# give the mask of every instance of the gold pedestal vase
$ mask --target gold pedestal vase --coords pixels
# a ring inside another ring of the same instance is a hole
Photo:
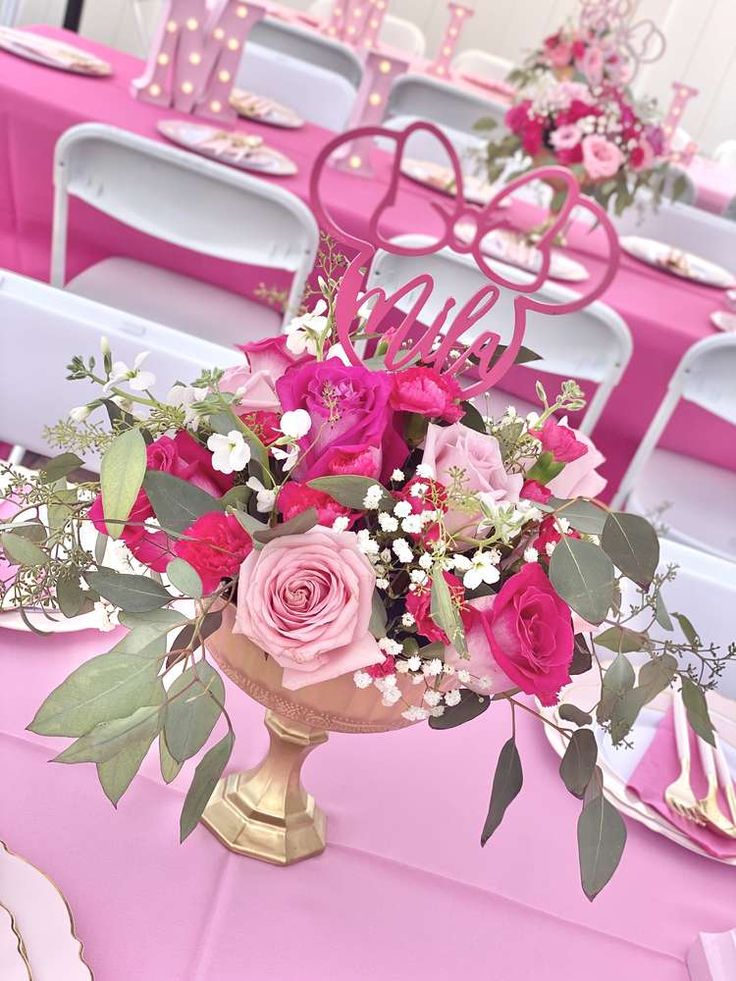
[[[293,691],[282,688],[282,668],[243,635],[233,633],[235,611],[231,605],[223,610],[223,624],[207,642],[208,650],[221,669],[238,687],[267,708],[265,722],[271,740],[266,756],[254,769],[221,778],[202,816],[202,823],[231,851],[274,864],[287,865],[320,854],[326,846],[326,816],[300,782],[302,766],[312,749],[327,741],[329,732],[356,733],[384,732],[413,724],[400,715],[406,706],[401,702],[389,707],[384,706],[376,689],[357,690],[351,674]]]

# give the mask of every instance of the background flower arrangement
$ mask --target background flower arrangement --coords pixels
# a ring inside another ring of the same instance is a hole
[[[542,164],[558,164],[568,167],[576,176],[583,191],[607,209],[611,206],[617,215],[633,204],[637,190],[649,188],[657,204],[670,181],[667,142],[655,100],[636,100],[629,85],[634,69],[631,53],[621,46],[618,34],[604,22],[565,26],[545,39],[508,78],[516,88],[514,103],[505,119],[509,133],[497,141],[490,140],[485,153],[490,181],[496,181],[515,159],[519,162],[517,173]],[[684,177],[671,180],[674,199],[684,190]],[[477,124],[481,132],[494,128],[495,121],[486,119]]]
[[[81,666],[44,701],[29,729],[75,740],[55,758],[63,763],[94,762],[105,794],[117,804],[157,739],[163,780],[174,780],[184,762],[203,753],[183,805],[180,838],[192,832],[229,758],[235,737],[220,676],[207,658],[206,639],[221,626],[223,604],[236,605],[235,627],[281,666],[285,692],[348,674],[368,698],[439,730],[466,723],[501,701],[508,706],[512,731],[498,762],[481,841],[485,845],[523,784],[522,765],[515,737],[515,712],[535,712],[524,694],[554,705],[572,675],[599,665],[602,697],[589,713],[562,705],[568,748],[559,771],[567,790],[582,801],[578,830],[583,891],[593,899],[614,872],[625,842],[625,824],[603,795],[592,718],[618,742],[625,740],[641,707],[672,683],[681,683],[691,724],[706,740],[714,739],[704,694],[736,651],[720,652],[703,642],[684,615],[667,613],[661,589],[674,570],[659,575],[657,534],[643,517],[613,512],[595,500],[606,483],[596,471],[603,457],[562,418],[583,405],[578,385],[568,381],[554,400],[539,386],[540,411],[522,419],[512,410],[493,420],[464,400],[455,377],[418,361],[392,373],[384,367],[385,336],[364,364],[350,365],[335,338],[333,282],[323,280],[321,303],[292,322],[285,336],[245,345],[242,368],[206,372],[191,385],[177,385],[164,402],[154,397],[143,355],[131,366],[117,362],[104,344],[101,364],[75,356],[68,377],[98,385],[98,395],[50,431],[67,449],[34,476],[5,469],[6,495],[17,502],[18,514],[3,526],[0,543],[15,572],[2,586],[2,601],[74,619],[97,606],[108,625],[128,628],[112,649]],[[69,449],[74,439],[84,452],[96,447],[102,454],[100,479],[68,481],[84,461]],[[637,673],[627,656],[636,650],[646,655]],[[634,605],[621,599],[623,586],[638,593]],[[105,411],[107,425],[89,418]]]

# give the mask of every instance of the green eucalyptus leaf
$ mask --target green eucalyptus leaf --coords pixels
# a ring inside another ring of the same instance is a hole
[[[453,646],[461,656],[467,654],[467,646],[462,618],[442,571],[438,570],[432,575],[430,615],[435,624],[443,630]]]
[[[185,670],[172,684],[168,692],[168,704],[164,729],[167,747],[174,759],[181,763],[197,754],[207,741],[221,714],[225,698],[225,689],[220,675],[206,661],[201,661]]]
[[[714,729],[710,718],[705,695],[701,688],[686,676],[682,676],[682,695],[688,721],[692,729],[704,740],[711,745],[715,745]]]
[[[590,728],[580,728],[573,733],[567,746],[560,765],[560,775],[568,791],[577,798],[582,799],[595,771],[598,751],[595,737]]]
[[[481,835],[481,845],[484,846],[500,824],[508,807],[520,792],[523,784],[523,773],[520,759],[514,738],[512,736],[503,746],[500,753],[494,777],[488,813]]]
[[[39,546],[25,536],[14,531],[3,533],[0,537],[0,543],[9,562],[27,568],[33,568],[48,564],[49,558]]]
[[[318,477],[308,482],[308,486],[327,494],[343,506],[356,510],[365,510],[364,500],[369,489],[380,485],[382,492],[378,508],[384,510],[391,510],[396,502],[392,495],[374,479],[360,476]]]
[[[460,404],[465,413],[460,420],[461,424],[475,431],[485,434],[487,433],[485,422],[479,410],[469,401],[463,401]]]
[[[444,730],[456,727],[470,721],[486,711],[492,702],[488,696],[476,694],[468,689],[462,689],[460,693],[460,700],[455,706],[447,706],[442,716],[430,717],[429,722],[429,727],[435,730]]]
[[[115,540],[120,537],[142,485],[146,469],[146,443],[141,433],[136,427],[124,431],[115,437],[102,458],[100,470],[100,481],[103,510],[108,535]]]
[[[195,485],[163,471],[150,471],[146,474],[143,484],[158,521],[166,531],[177,534],[183,533],[202,515],[223,509],[222,502]]]
[[[377,590],[374,590],[372,598],[372,606],[371,617],[369,623],[369,631],[375,639],[380,639],[386,636],[387,618],[386,609],[383,601]]]
[[[566,519],[572,527],[584,534],[601,535],[609,512],[592,502],[583,498],[561,499],[552,497],[546,502],[545,509],[553,509],[558,517]]]
[[[633,689],[635,681],[635,673],[627,657],[620,653],[608,667],[604,675],[600,700],[597,710],[597,718],[600,723],[610,720],[617,703],[625,694]]]
[[[641,666],[638,676],[638,686],[647,694],[647,701],[650,701],[671,685],[677,671],[678,665],[677,659],[671,655],[666,653],[647,662]]]
[[[318,516],[315,508],[309,508],[288,521],[271,528],[253,533],[252,537],[257,543],[264,545],[278,538],[305,533],[317,524]]]
[[[661,591],[658,591],[656,597],[655,620],[665,630],[670,632],[674,630],[674,626],[665,604]]]
[[[647,650],[648,639],[646,635],[617,624],[595,636],[595,644],[617,653],[629,653]]]
[[[85,578],[91,588],[114,605],[129,613],[144,613],[158,609],[173,599],[164,587],[147,576],[113,572],[109,570],[85,573]]]
[[[166,573],[172,585],[187,597],[194,599],[200,599],[203,594],[202,580],[197,572],[188,562],[180,558],[175,558],[167,565]]]
[[[130,630],[135,642],[139,646],[145,646],[155,640],[164,637],[169,633],[189,620],[185,614],[173,609],[156,609],[142,613],[125,612],[120,615],[120,622]],[[120,649],[122,644],[124,650],[136,650],[127,646],[124,640],[117,645],[115,649]]]
[[[602,794],[598,793],[586,802],[578,820],[577,836],[582,888],[588,899],[592,901],[610,880],[620,861],[626,841],[626,828],[620,814],[606,799]]]
[[[39,471],[40,476],[43,483],[53,483],[58,480],[65,478],[71,473],[84,465],[84,461],[74,453],[63,453],[49,460]]]
[[[170,784],[176,779],[182,767],[172,756],[166,744],[165,737],[165,732],[162,730],[159,734],[159,756],[161,773],[165,783]]]
[[[229,730],[224,737],[208,751],[196,767],[194,777],[185,799],[180,820],[180,841],[184,841],[195,828],[221,777],[230,757],[234,741],[233,733]]]
[[[570,722],[577,726],[589,726],[592,722],[592,716],[571,703],[564,703],[559,706],[558,711],[559,718],[564,721]]]
[[[87,597],[85,592],[81,589],[78,572],[75,576],[72,569],[72,574],[63,576],[58,580],[56,588],[56,597],[61,613],[67,618],[71,619],[85,612]]]
[[[687,616],[680,613],[673,613],[672,615],[677,621],[684,636],[691,647],[696,648],[700,647],[700,637]]]
[[[577,613],[589,623],[598,624],[604,620],[614,601],[615,570],[609,557],[597,545],[564,535],[553,551],[550,563],[550,579],[559,596]]]
[[[237,509],[230,511],[237,519],[245,531],[249,534],[257,541],[256,533],[261,533],[269,531],[268,526],[261,521],[244,511]]]
[[[155,738],[156,733],[147,728],[140,736],[119,753],[107,761],[97,764],[97,774],[105,794],[115,808],[137,773]],[[163,685],[159,684],[158,701],[163,704],[165,696]]]
[[[55,758],[54,762],[69,763],[89,762],[102,763],[111,759],[151,733],[152,740],[160,729],[164,711],[160,703],[141,706],[127,716],[102,722],[89,732],[79,738]]]
[[[655,530],[645,518],[634,514],[611,512],[608,516],[601,537],[601,547],[621,572],[643,589],[648,589],[652,582],[658,565],[660,552],[659,543]]]

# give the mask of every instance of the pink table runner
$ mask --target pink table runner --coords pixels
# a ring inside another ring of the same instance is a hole
[[[24,731],[42,698],[81,661],[109,646],[110,636],[91,632],[45,639],[0,629],[0,767],[5,792],[0,796],[0,838],[52,876],[69,900],[89,963],[100,981],[261,981],[439,979],[589,981],[593,964],[599,980],[686,981],[685,955],[700,931],[721,932],[733,926],[736,909],[735,870],[695,856],[629,822],[629,842],[621,868],[607,890],[591,905],[581,894],[576,869],[575,820],[580,805],[565,792],[557,774],[558,762],[533,719],[517,719],[526,784],[503,826],[484,851],[479,840],[496,756],[507,735],[508,713],[490,713],[461,729],[435,733],[422,724],[400,733],[368,736],[333,735],[307,762],[305,780],[328,814],[329,849],[320,857],[284,870],[231,855],[202,827],[181,847],[176,842],[184,786],[166,787],[157,775],[157,758],[151,757],[116,813],[103,796],[91,765],[68,767],[47,763],[60,744]],[[227,702],[238,736],[231,770],[253,766],[266,746],[262,709],[228,683]]]
[[[723,214],[729,205],[736,197],[736,167],[726,165],[702,156],[696,156],[685,169],[695,186],[696,192],[695,204],[702,209],[718,214]]]
[[[65,129],[82,121],[97,120],[157,139],[156,122],[177,114],[134,100],[129,95],[129,81],[140,73],[141,63],[132,57],[82,39],[79,43],[113,63],[115,75],[107,79],[91,79],[53,71],[0,52],[0,265],[43,279],[48,279],[52,197],[52,163],[54,143]],[[662,396],[676,364],[690,345],[713,332],[708,314],[722,306],[722,291],[680,280],[624,257],[617,277],[604,299],[625,318],[634,335],[634,357],[595,432],[596,441],[609,459],[604,471],[613,485],[619,480]],[[284,277],[273,271],[244,270],[242,266],[204,258],[142,235],[76,203],[71,207],[69,277],[109,254],[130,255],[251,295],[258,285],[283,286]],[[736,464],[736,433],[733,428],[690,408],[680,409],[663,443],[732,469]],[[308,200],[308,178],[313,161],[331,133],[311,124],[293,131],[240,123],[240,127],[263,134],[268,143],[294,159],[301,171],[278,182],[304,200]],[[376,192],[376,182],[366,181],[357,196],[354,178],[332,171],[325,190],[332,208],[348,230],[359,234],[365,228],[370,200]],[[427,231],[433,192],[411,184],[387,223],[389,231]],[[601,264],[583,242],[573,242],[572,253],[595,274]],[[508,388],[534,398],[530,374],[518,368]],[[45,28],[44,33],[63,37],[65,33]]]

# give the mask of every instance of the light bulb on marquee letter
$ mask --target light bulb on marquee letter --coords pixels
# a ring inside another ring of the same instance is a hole
[[[670,151],[673,138],[677,129],[681,124],[681,120],[689,100],[698,94],[699,90],[693,87],[680,83],[675,82],[672,86],[675,91],[669,108],[663,121],[662,126],[665,136],[666,150]],[[697,145],[691,142],[682,150],[674,150],[670,155],[673,162],[686,164],[690,162],[697,149]]]
[[[247,38],[252,28],[267,12],[266,6],[252,0],[217,0],[213,7],[209,7],[206,0],[166,0],[160,24],[152,44],[144,74],[132,82],[132,93],[142,100],[223,121],[235,119],[237,114],[229,102],[233,81],[236,76]]]
[[[438,56],[429,68],[429,72],[436,77],[447,78],[451,75],[451,61],[456,50],[462,29],[465,23],[474,13],[473,9],[452,0],[448,5],[450,16],[444,36],[440,43]]]

